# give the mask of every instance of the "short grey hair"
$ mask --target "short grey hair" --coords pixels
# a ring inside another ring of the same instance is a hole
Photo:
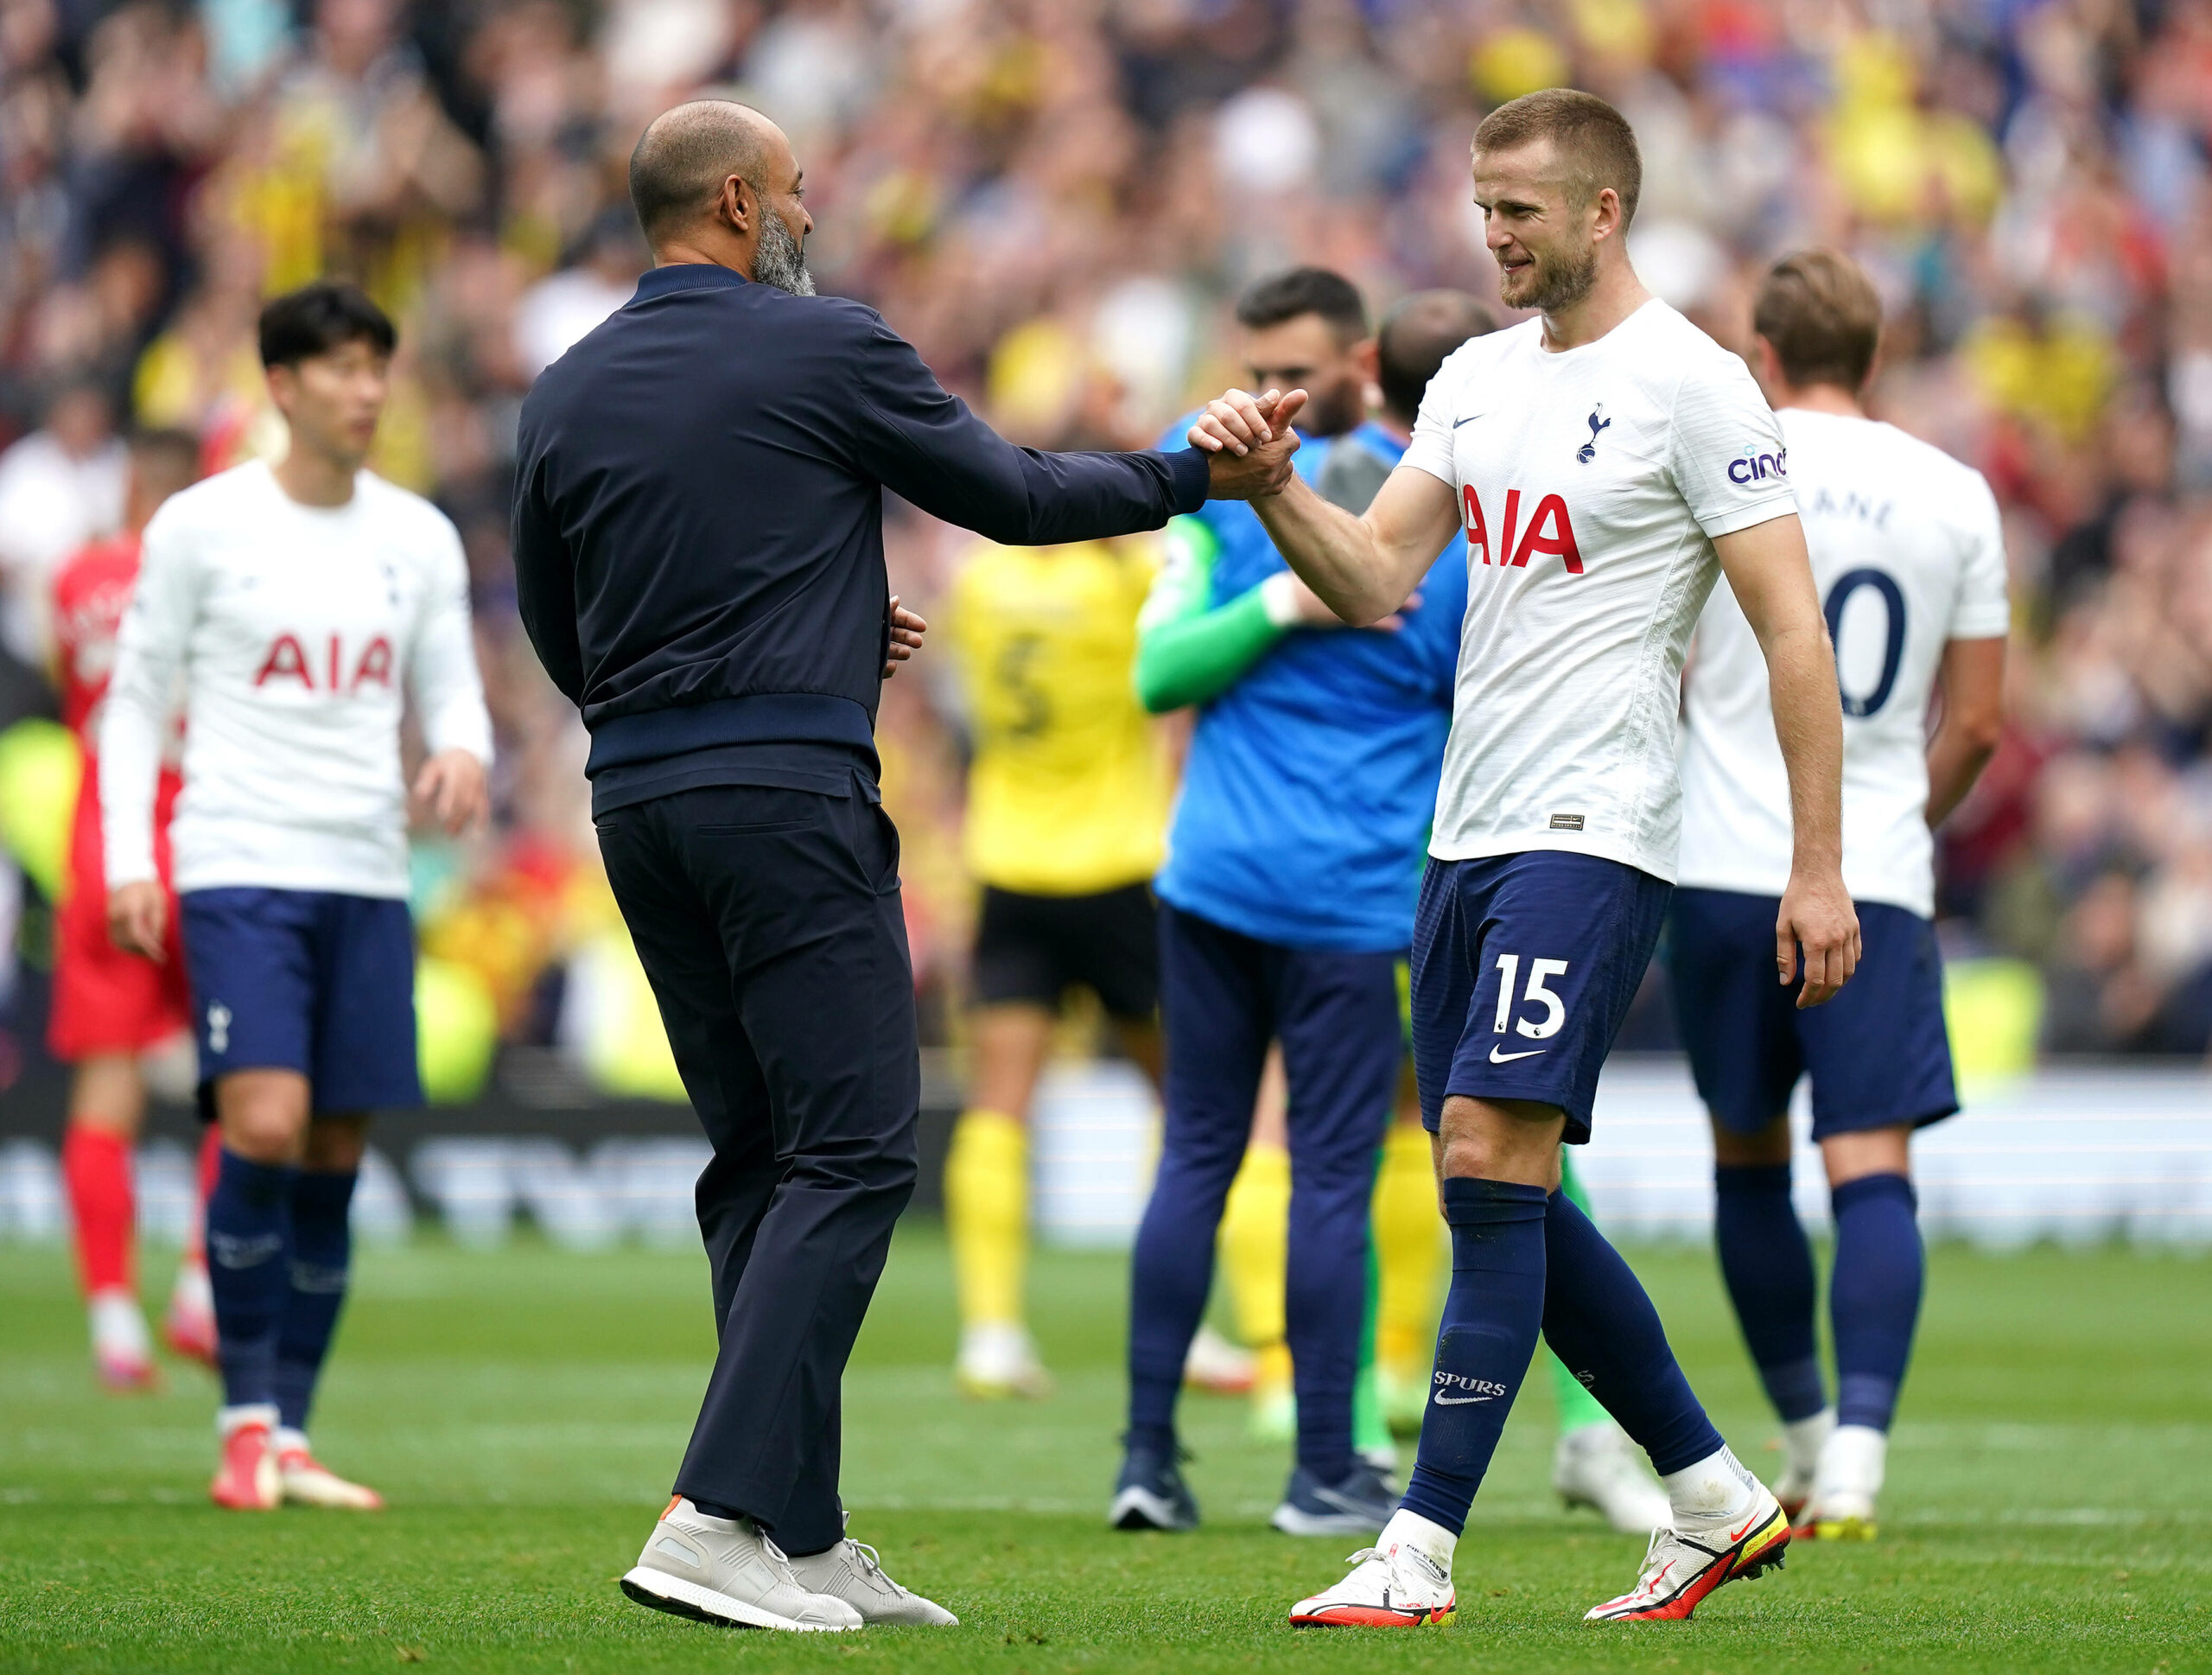
[[[699,99],[673,107],[650,123],[633,150],[628,167],[628,192],[648,244],[657,245],[705,213],[726,179],[734,174],[760,192],[768,157],[760,127],[763,118],[750,107],[724,99]]]

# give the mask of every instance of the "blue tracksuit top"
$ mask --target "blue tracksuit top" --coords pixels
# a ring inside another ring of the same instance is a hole
[[[1294,627],[1224,693],[1200,707],[1157,893],[1171,905],[1258,939],[1293,947],[1351,952],[1397,951],[1408,947],[1449,725],[1467,583],[1464,551],[1456,536],[1417,589],[1422,600],[1399,632]],[[1247,503],[1212,500],[1197,513],[1216,541],[1211,604],[1224,604],[1287,566]],[[1372,422],[1332,443],[1307,442],[1295,459],[1300,474],[1313,481],[1333,447],[1365,446],[1395,466],[1404,446]],[[1170,447],[1188,428],[1185,419],[1169,431]]]

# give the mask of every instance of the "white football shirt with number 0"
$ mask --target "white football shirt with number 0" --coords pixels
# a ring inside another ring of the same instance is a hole
[[[1817,585],[1835,647],[1844,718],[1843,877],[1854,900],[1889,903],[1929,917],[1934,910],[1933,838],[1926,823],[1926,716],[1948,640],[2004,636],[2009,623],[2004,540],[1995,498],[1980,474],[1892,426],[1864,419],[1789,408],[1780,415]],[[1681,767],[1684,807],[1680,883],[1778,897],[1789,880],[1792,833],[1786,774],[1771,721],[1766,666],[1746,618],[1726,587],[1715,589],[1698,626],[1688,678]]]

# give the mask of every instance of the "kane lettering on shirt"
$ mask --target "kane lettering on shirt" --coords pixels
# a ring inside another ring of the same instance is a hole
[[[1890,903],[1928,918],[1934,911],[1933,839],[1927,825],[1926,714],[1948,640],[2004,636],[2009,626],[2005,558],[1997,502],[1980,474],[1891,425],[1859,418],[1789,408],[1780,416],[1816,585],[1834,643],[1844,716],[1843,877],[1854,900]],[[1789,880],[1792,835],[1785,768],[1771,723],[1767,670],[1749,623],[1726,587],[1714,591],[1697,627],[1688,687],[1681,764],[1683,830],[1679,882],[1688,886],[1779,896]]]
[[[400,899],[407,895],[406,794],[400,758],[400,721],[410,696],[429,751],[463,748],[489,764],[493,742],[470,633],[467,569],[457,531],[429,502],[364,471],[344,506],[306,506],[283,492],[266,464],[255,461],[204,481],[167,500],[145,530],[143,567],[124,624],[100,739],[100,782],[110,886],[153,877],[151,816],[156,762],[176,678],[182,676],[186,718],[184,780],[172,831],[178,891],[250,886]]]
[[[1447,861],[1550,849],[1608,857],[1668,881],[1675,876],[1680,812],[1675,758],[1679,685],[1688,638],[1720,570],[1713,539],[1794,512],[1783,432],[1744,363],[1656,298],[1598,340],[1560,353],[1543,350],[1540,319],[1473,340],[1452,353],[1429,385],[1405,462],[1446,482],[1459,499],[1467,541],[1468,603],[1459,655],[1456,700],[1429,851]]]

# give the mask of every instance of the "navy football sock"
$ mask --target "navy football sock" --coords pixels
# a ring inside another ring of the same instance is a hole
[[[296,1170],[291,1165],[267,1165],[246,1160],[226,1148],[220,1152],[216,1182],[205,1210],[205,1244],[217,1327],[219,1360],[226,1405],[274,1404],[276,1336],[289,1281],[290,1206]]]
[[[1790,1165],[1716,1166],[1715,1240],[1722,1273],[1745,1341],[1770,1400],[1784,1423],[1808,1418],[1827,1403],[1815,1341],[1816,1282],[1810,1245],[1790,1201]]]
[[[1544,1339],[1556,1355],[1649,1455],[1654,1469],[1662,1475],[1685,1468],[1719,1451],[1724,1445],[1679,1368],[1649,1296],[1628,1265],[1583,1212],[1561,1194],[1553,1194],[1545,1220],[1547,1280],[1542,1322]]]
[[[1405,1509],[1459,1534],[1495,1449],[1509,1411],[1534,1354],[1545,1304],[1547,1194],[1539,1187],[1480,1179],[1446,1178],[1441,1188],[1444,1214],[1453,1241],[1452,1274],[1441,1321],[1429,1404],[1424,1414],[1415,1463],[1402,1503]]]
[[[1924,1258],[1916,1221],[1916,1197],[1910,1181],[1902,1175],[1885,1173],[1865,1176],[1834,1188],[1831,1194],[1836,1235],[1829,1301],[1839,1376],[1838,1423],[1887,1430],[1908,1361],[1923,1292]]]
[[[289,1281],[275,1347],[274,1386],[283,1426],[303,1430],[316,1383],[346,1295],[350,1265],[350,1205],[358,1174],[302,1170],[296,1177],[291,1194],[292,1236]]]

